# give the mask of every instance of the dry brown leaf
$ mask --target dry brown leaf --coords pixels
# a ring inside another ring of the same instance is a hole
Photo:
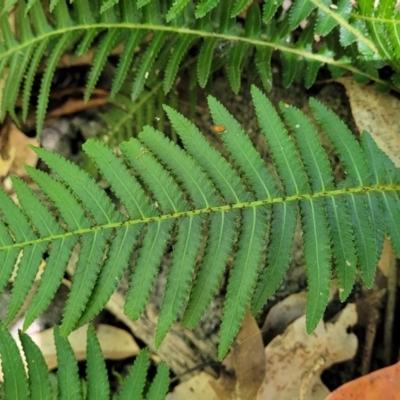
[[[95,108],[105,105],[108,101],[108,98],[105,96],[103,97],[92,98],[87,101],[80,99],[69,99],[59,107],[47,113],[47,118],[54,118],[81,112],[88,109]]]
[[[103,355],[105,359],[122,359],[137,355],[140,349],[132,337],[127,331],[108,325],[100,324],[96,329],[97,336],[99,340],[102,349]],[[53,327],[44,331],[31,335],[32,339],[40,349],[45,359],[47,365],[49,369],[53,369],[57,367],[57,360],[53,332]],[[86,347],[87,325],[86,325],[68,335],[68,339],[73,349],[75,356],[78,361],[86,359]]]
[[[216,380],[208,374],[204,372],[200,372],[187,381],[184,382],[175,387],[174,391],[167,394],[166,400],[188,400],[186,399],[195,400],[226,400],[231,397],[220,397],[216,394],[214,390],[210,384],[210,382],[215,382]]]
[[[290,295],[272,307],[269,312],[261,329],[267,344],[277,335],[283,333],[288,325],[298,318],[304,315],[307,297],[307,292],[304,291]]]
[[[260,330],[254,318],[247,312],[244,319],[239,333],[235,340],[232,354],[232,358],[236,379],[235,396],[237,399],[250,400],[254,399],[264,379],[266,362],[262,337]]]
[[[308,400],[322,400],[329,392],[320,379],[320,372],[335,363],[350,359],[355,355],[357,347],[357,337],[353,334],[347,332],[348,327],[354,325],[357,320],[355,304],[348,304],[338,316],[335,322],[325,323],[321,321],[313,333],[309,336],[305,330],[305,316],[301,317],[291,324],[283,334],[273,339],[265,349],[266,361],[266,376],[258,394],[257,400],[291,400],[299,398],[300,389],[303,381],[307,381],[307,392],[304,398]]]
[[[21,132],[13,122],[6,122],[3,126],[0,132],[0,177],[3,177],[9,174],[14,174],[18,176],[27,176],[24,166],[26,164],[35,167],[38,159],[38,156],[27,146],[30,145],[39,146],[39,142],[35,138],[30,138]]]
[[[214,400],[254,400],[258,390],[264,379],[266,362],[261,333],[255,320],[247,313],[244,319],[239,333],[235,341],[234,347],[225,359],[223,363],[225,370],[222,370],[220,376],[217,380],[204,372],[197,374],[187,381],[182,383],[175,388],[173,392],[168,394],[166,400],[184,400],[188,399],[199,400],[207,399]]]
[[[261,329],[266,345],[275,337],[279,334],[283,333],[287,326],[297,319],[305,314],[305,310],[307,298],[307,294],[306,290],[301,292],[295,293],[288,296],[273,306],[270,310]],[[332,279],[330,289],[329,300],[330,302],[338,291],[337,284],[337,279]]]
[[[387,277],[390,269],[396,261],[396,256],[393,248],[389,238],[385,237],[383,249],[380,260],[379,259],[378,266],[379,269],[385,277]]]
[[[222,363],[228,372],[227,376],[222,376],[216,381],[209,382],[221,399],[230,399],[251,400],[255,398],[259,388],[263,381],[265,373],[265,367],[266,363],[265,358],[264,347],[261,332],[254,318],[247,311],[240,330],[236,338],[231,351]]]
[[[372,85],[361,85],[355,82],[353,78],[349,77],[344,77],[336,80],[345,87],[350,103],[354,120],[360,132],[364,130],[368,131],[374,139],[380,149],[384,151],[391,159],[397,167],[400,167],[400,101],[389,94],[379,93]]]

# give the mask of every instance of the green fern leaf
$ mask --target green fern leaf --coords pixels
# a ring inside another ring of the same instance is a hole
[[[144,388],[146,381],[146,374],[148,359],[148,353],[147,349],[143,349],[138,355],[128,375],[125,380],[122,388],[117,397],[118,400],[132,400],[141,399]]]
[[[183,317],[182,324],[190,329],[194,328],[204,314],[211,302],[213,297],[217,291],[232,247],[234,243],[234,232],[238,217],[238,212],[234,211],[227,214],[222,212],[210,216],[206,252],[203,256],[199,267],[196,274],[196,278],[191,291],[188,304]]]
[[[118,65],[112,85],[110,96],[113,98],[122,86],[132,62],[133,56],[141,39],[143,38],[144,32],[139,30],[131,32],[128,38],[123,51],[120,57]]]
[[[169,371],[168,366],[163,361],[157,368],[157,372],[155,377],[148,391],[146,396],[146,400],[163,400],[167,394],[169,383]]]
[[[110,8],[117,4],[118,4],[119,0],[105,0],[107,1],[103,1],[103,2],[100,9],[100,13],[102,13],[106,11]]]
[[[64,232],[55,220],[53,216],[48,210],[37,198],[21,179],[13,178],[13,183],[21,205],[42,237],[48,237],[61,236]],[[48,257],[46,268],[54,276],[58,273],[59,278],[57,286],[61,281],[64,270],[70,256],[72,249],[76,242],[76,238],[70,237],[57,240],[53,240],[49,258]],[[32,268],[26,270],[26,273],[22,275],[24,268],[22,263],[14,283],[14,291],[25,296],[29,289],[26,285],[30,283],[34,277],[36,270]],[[38,303],[36,302],[37,296],[29,309],[28,315],[24,323],[27,327],[38,316],[49,303],[55,290],[48,292],[49,287],[45,287],[48,294],[47,302],[44,300]],[[10,300],[8,321],[12,319],[14,314],[13,309],[17,310],[23,299],[18,301],[16,306],[13,306],[14,302]],[[44,249],[41,245],[38,251],[42,253]],[[46,283],[46,278],[40,282],[42,284]],[[50,282],[55,282],[53,277]],[[54,284],[49,284],[55,288]],[[39,305],[39,310],[35,309]]]
[[[2,264],[0,268],[0,292],[2,292],[12,274],[14,266],[16,262],[20,248],[12,247],[13,241],[7,230],[6,226],[0,221],[0,243],[2,248],[5,249],[5,254],[2,259]]]
[[[312,60],[306,60],[304,79],[304,86],[308,89],[312,87],[315,82],[319,69],[322,67],[323,63],[318,61]],[[319,54],[324,55],[325,51],[323,48]]]
[[[314,32],[319,35],[324,36],[328,35],[332,30],[334,28],[339,24],[339,22],[326,13],[319,7],[317,17],[317,21],[314,28]],[[338,6],[336,10],[331,10],[336,14],[342,18],[347,21],[350,15],[352,7],[350,0],[342,0]],[[327,6],[331,5],[331,0],[325,0],[323,3]]]
[[[88,81],[85,92],[84,99],[87,102],[93,90],[107,59],[107,57],[115,45],[122,32],[121,30],[116,28],[117,29],[110,29],[106,34],[100,44],[98,45],[96,53],[93,60],[93,66],[89,76]]]
[[[52,13],[53,11],[59,2],[59,0],[51,0],[50,3],[49,8]],[[35,1],[37,0],[32,0]]]
[[[109,250],[107,259],[102,267],[84,311],[77,325],[80,326],[88,322],[98,314],[104,307],[114,291],[128,264],[129,259],[141,228],[140,226],[128,226],[117,231]],[[89,277],[84,279],[90,282]],[[71,290],[71,298],[73,294]]]
[[[78,261],[71,289],[71,294],[67,302],[61,330],[63,335],[67,335],[74,327],[84,309],[92,290],[100,268],[102,257],[107,241],[110,237],[112,230],[106,231],[96,231],[82,238],[82,242],[81,257]],[[73,189],[87,208],[91,210],[96,221],[101,224],[113,222],[122,221],[122,215],[116,212],[114,206],[110,200],[88,175],[77,167],[55,155],[40,149],[35,150],[51,168],[57,169],[59,176],[70,185],[71,189]]]
[[[363,132],[361,140],[362,147],[368,161],[368,164],[371,168],[372,184],[378,185],[387,181],[392,174],[385,167],[385,159],[387,159],[381,150],[380,150],[367,132]],[[395,250],[396,254],[400,254],[400,233],[398,224],[395,222],[399,216],[398,200],[396,194],[386,193],[381,193],[380,201],[381,205],[380,211],[382,215],[384,211],[386,226],[386,230],[389,234],[392,243]],[[397,183],[395,179],[390,178],[389,182],[393,184]],[[394,165],[390,165],[390,170],[395,170]],[[382,245],[381,244],[378,237],[377,242],[378,246]],[[381,247],[378,247],[378,254],[382,251]]]
[[[227,75],[231,90],[236,94],[238,94],[240,89],[241,83],[241,72],[242,68],[243,60],[249,52],[250,48],[244,43],[236,43],[233,47],[228,56],[226,65]]]
[[[369,184],[370,182],[370,174],[365,157],[358,143],[344,123],[331,111],[329,110],[315,99],[310,99],[310,105],[314,113],[316,119],[328,136],[338,153],[344,166],[348,178],[352,180],[358,185]]]
[[[241,13],[247,6],[249,2],[247,1],[249,0],[236,0],[232,11],[231,12],[231,17],[234,17]],[[258,9],[258,6],[257,7]]]
[[[136,263],[135,267],[132,273],[130,283],[130,289],[126,296],[124,311],[132,320],[137,320],[141,315],[148,301],[153,284],[169,239],[171,235],[171,231],[174,221],[172,220],[159,221],[148,226]]]
[[[143,7],[149,3],[150,3],[151,0],[137,0],[137,6],[138,8],[142,8]]]
[[[330,252],[329,239],[323,199],[311,200],[301,201],[300,206],[302,219],[304,254],[307,274],[308,288],[308,292],[306,308],[306,329],[309,334],[313,332],[321,318],[328,303],[330,282],[331,277],[330,268]]]
[[[6,82],[3,91],[8,95],[2,97],[1,108],[1,119],[4,120],[6,109],[13,113],[13,108],[14,108],[23,76],[32,56],[35,46],[29,47],[25,53],[17,53],[11,56],[11,62],[6,79]],[[20,32],[20,39],[23,43],[34,38],[30,25],[25,15],[25,10],[22,4],[17,9],[17,21],[16,23]]]
[[[201,242],[201,230],[203,223],[203,216],[184,219],[178,223],[178,233],[167,280],[168,282],[164,296],[163,306],[161,309],[156,334],[156,346],[160,346],[159,345],[172,324],[176,320],[188,293],[192,272],[191,266],[193,265]],[[171,208],[175,211],[183,211],[188,209],[181,196],[178,186],[155,161],[148,153],[143,154],[140,158],[132,156],[135,154],[140,154],[140,143],[132,138],[122,149],[123,153],[131,164],[150,188],[156,189],[154,193],[162,209],[165,207]],[[158,194],[161,181],[164,185],[163,193]],[[157,171],[157,174],[151,171]]]
[[[365,21],[368,28],[369,34],[377,48],[382,59],[387,60],[399,71],[400,63],[393,56],[393,48],[386,31],[385,26],[382,22],[376,21],[373,18]],[[373,16],[376,15],[384,19],[392,19],[395,13],[395,6],[392,2],[384,1],[377,3],[376,8],[374,4],[361,0],[359,6],[361,15]],[[395,47],[399,46],[398,42],[396,42]]]
[[[2,40],[6,47],[6,48],[10,48],[18,44],[18,42],[14,35],[13,36],[13,31],[11,27],[10,22],[7,15],[3,14],[4,15],[0,15],[0,21],[2,29],[3,40]]]
[[[0,323],[0,354],[2,362],[2,369],[4,376],[4,390],[5,398],[10,399],[30,400],[28,384],[28,379],[25,373],[24,365],[21,358],[20,352],[16,344],[11,335],[1,321]]]
[[[80,57],[87,53],[89,51],[90,47],[95,39],[100,34],[102,30],[100,29],[94,29],[86,32],[86,33],[76,48],[75,53],[76,57]]]
[[[22,104],[22,118],[25,122],[27,117],[30,103],[31,90],[33,85],[35,74],[40,62],[43,57],[49,43],[49,39],[44,39],[35,49],[32,60],[30,63],[28,71],[25,76],[23,93]]]
[[[290,10],[289,26],[291,30],[294,30],[301,22],[307,18],[316,7],[312,1],[308,0],[296,0],[293,4]]]
[[[136,100],[139,94],[142,90],[144,86],[146,80],[153,64],[157,56],[165,42],[169,33],[161,31],[154,34],[154,36],[146,50],[141,59],[139,68],[135,78],[134,84],[133,84],[131,96],[132,100]]]
[[[92,325],[89,325],[87,332],[87,363],[86,367],[87,385],[87,399],[109,400],[110,396],[110,389],[105,362],[102,356],[102,352],[99,341],[96,335],[95,330]]]
[[[256,282],[258,269],[261,261],[262,252],[265,240],[268,217],[266,210],[260,207],[260,208],[247,209],[242,212],[242,227],[237,246],[238,246],[229,280],[227,291],[227,297],[224,304],[223,315],[220,334],[220,342],[218,351],[220,360],[225,357],[233,340],[239,329],[252,295],[253,290]]]
[[[325,217],[323,202],[301,201],[300,206],[304,231],[304,253],[307,271],[309,292],[313,294],[307,300],[307,331],[310,332],[315,329],[316,325],[320,319],[326,306],[329,294],[329,281],[330,277],[329,270],[329,239]],[[252,94],[259,122],[271,150],[272,155],[275,160],[278,172],[286,189],[287,194],[304,192],[306,187],[305,175],[299,158],[296,152],[294,145],[290,140],[276,112],[264,96],[256,89],[252,87]]]
[[[168,11],[167,16],[166,14],[166,19],[168,22],[176,18],[181,11],[186,7],[189,1],[190,0],[175,0],[172,5]]]
[[[163,86],[165,95],[170,91],[174,83],[176,76],[178,72],[179,65],[181,64],[183,58],[188,50],[193,44],[195,40],[195,37],[188,35],[182,35],[179,39],[179,41],[175,48],[174,48],[167,65],[165,72],[164,82]]]
[[[61,282],[64,275],[65,267],[71,252],[77,241],[78,237],[64,237],[58,240],[52,242],[51,248],[47,262],[47,266],[41,276],[38,289],[33,298],[24,320],[24,329],[27,329],[30,324],[40,315],[49,304]],[[90,224],[89,220],[87,219],[81,206],[67,189],[63,185],[47,174],[27,166],[26,168],[30,176],[39,186],[44,193],[53,201],[70,230],[75,230],[88,228]]]
[[[122,222],[123,218],[122,214],[115,210],[115,206],[91,177],[77,166],[55,154],[40,148],[34,148],[34,150],[39,156],[51,169],[56,170],[58,175],[71,189],[78,197],[83,204],[91,213],[98,224],[105,224],[113,222]]]
[[[206,86],[210,73],[211,64],[212,58],[213,53],[218,40],[215,38],[205,38],[199,55],[197,69],[198,77],[198,81],[201,88],[203,88]]]
[[[2,98],[1,109],[1,120],[4,120],[7,111],[12,112],[15,106],[21,81],[26,68],[30,60],[33,53],[34,47],[28,49],[27,54],[17,54],[13,56],[11,62],[10,66],[10,70],[5,83],[4,89],[4,93],[8,94]]]
[[[298,56],[294,54],[290,53],[281,53],[282,69],[282,82],[284,87],[286,88],[290,87],[294,80],[298,69],[296,68],[304,68],[301,64],[302,62],[298,60]]]
[[[58,369],[57,373],[58,381],[58,389],[59,399],[72,399],[82,400],[82,390],[78,372],[78,366],[71,346],[67,338],[61,337],[57,325],[54,329],[54,338],[57,354]]]
[[[262,94],[260,90],[253,86],[251,91],[256,111],[258,121],[275,161],[278,172],[286,191],[287,195],[306,192],[306,177],[297,154],[293,143],[287,133],[277,113],[267,98]]]
[[[225,127],[225,131],[220,134],[225,146],[244,174],[255,194],[257,198],[270,198],[277,197],[281,194],[271,173],[267,168],[259,153],[255,149],[249,138],[245,133],[243,129],[230,113],[213,97],[209,95],[208,100],[209,108],[215,124],[220,125]]]
[[[38,100],[36,120],[36,128],[38,135],[41,132],[43,124],[44,118],[47,108],[49,96],[51,81],[56,67],[59,60],[61,56],[65,51],[76,39],[80,32],[68,32],[63,36],[59,40],[53,50],[48,60],[46,69],[42,78],[39,96]]]
[[[53,397],[52,389],[45,360],[42,354],[37,346],[29,336],[19,332],[19,338],[23,347],[23,349],[29,373],[29,379],[30,399],[36,399],[51,400]]]
[[[155,337],[155,346],[159,347],[172,325],[179,315],[189,293],[192,276],[192,264],[193,266],[200,248],[202,231],[205,220],[203,216],[193,216],[179,221],[177,227],[178,231],[175,244],[170,267],[168,272],[167,283],[157,325]]]
[[[14,282],[9,304],[6,322],[8,324],[14,319],[17,313],[22,306],[36,274],[38,270],[42,255],[49,242],[35,242],[37,238],[25,216],[12,200],[0,189],[0,202],[2,205],[2,210],[4,217],[12,231],[18,241],[32,242],[33,244],[26,248],[18,267],[17,275]]]
[[[274,204],[272,209],[271,226],[270,228],[271,234],[267,249],[266,260],[266,265],[259,276],[252,300],[251,311],[253,315],[256,315],[266,303],[269,298],[274,294],[283,280],[290,263],[294,237],[298,216],[298,206],[297,202]]]
[[[262,19],[265,24],[268,24],[272,18],[276,13],[278,9],[282,4],[284,0],[276,0],[274,1],[267,1],[264,3],[263,10],[263,14]]]
[[[16,0],[5,0],[2,7],[1,11],[1,15],[4,14],[8,13],[15,4],[18,1]]]
[[[265,228],[265,219],[263,226],[261,223],[265,214],[256,210],[247,210],[245,220],[249,218],[251,229],[244,221],[242,240],[246,241],[246,246],[239,250],[234,264],[246,268],[246,279],[241,280],[237,275],[242,276],[242,271],[240,267],[236,267],[230,280],[231,284],[228,297],[234,303],[232,308],[227,302],[224,308],[224,317],[222,325],[221,342],[219,356],[222,357],[227,351],[231,342],[239,329],[240,323],[244,316],[245,308],[243,300],[247,299],[248,305],[256,277],[255,273],[259,264],[262,249],[259,240],[263,241],[264,235],[262,233]],[[169,108],[165,108],[168,115],[174,127],[180,136],[186,149],[215,181],[222,190],[223,195],[240,202],[247,201],[248,196],[237,175],[232,171],[223,159],[218,156],[201,137],[196,128]],[[222,168],[216,168],[217,164]],[[226,181],[229,176],[229,183]]]
[[[218,5],[219,1],[220,0],[202,0],[197,4],[195,15],[197,19],[203,18],[203,17]]]
[[[325,204],[328,216],[328,221],[331,234],[331,245],[336,264],[341,300],[345,300],[350,293],[355,281],[356,267],[357,260],[353,243],[353,233],[352,228],[349,222],[349,213],[346,204],[339,198],[330,197],[326,199]],[[308,175],[313,192],[326,191],[334,189],[333,178],[329,161],[318,139],[316,131],[307,123],[308,119],[298,110],[293,107],[280,107],[295,137],[297,145]]]
[[[96,22],[95,14],[97,14],[98,15],[93,7],[91,7],[91,4],[89,0],[80,0],[79,2],[75,2],[77,18],[82,25],[86,25],[93,24]]]
[[[270,91],[272,87],[272,74],[271,63],[272,49],[265,49],[260,46],[257,46],[256,49],[255,64],[259,75],[261,79],[263,86],[266,91]]]
[[[71,286],[69,296],[64,311],[60,332],[64,336],[70,334],[75,327],[85,308],[93,289],[102,264],[102,260],[106,249],[107,243],[110,239],[112,233],[111,229],[106,231],[96,231],[82,237],[81,242],[80,256],[77,262]]]
[[[367,286],[371,286],[373,281],[374,273],[376,264],[380,255],[375,238],[374,230],[374,226],[379,230],[382,222],[380,216],[374,213],[379,211],[376,199],[374,198],[373,194],[361,195],[356,197],[352,194],[346,197],[350,210],[350,215],[355,232],[355,241],[357,252],[361,267],[361,272],[363,279]],[[340,121],[338,117],[315,100],[311,99],[310,104],[316,118],[317,122],[321,125],[335,147],[343,164],[349,180],[353,181],[356,185],[368,185],[370,182],[370,174],[365,157],[359,145],[351,135],[346,126]],[[344,140],[345,134],[349,139]],[[373,217],[373,223],[370,221]]]

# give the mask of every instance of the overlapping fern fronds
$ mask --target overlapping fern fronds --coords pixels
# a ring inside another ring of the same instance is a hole
[[[400,189],[399,172],[365,132],[359,144],[340,119],[314,99],[310,103],[316,119],[333,144],[346,172],[346,180],[335,183],[330,164],[313,125],[298,109],[285,105],[280,107],[295,139],[291,139],[276,111],[259,89],[253,87],[252,94],[260,129],[269,147],[278,177],[270,171],[239,124],[216,99],[209,97],[209,105],[215,123],[226,128],[221,137],[231,159],[230,163],[211,146],[191,122],[167,106],[165,110],[185,149],[183,150],[152,127],[146,126],[139,136],[121,144],[119,149],[123,157],[119,158],[103,143],[90,139],[83,147],[124,208],[117,209],[105,192],[81,169],[59,156],[42,149],[34,149],[59,179],[29,167],[27,172],[54,205],[63,222],[57,220],[20,179],[12,178],[20,204],[19,208],[4,192],[0,191],[0,257],[1,261],[0,288],[5,287],[19,253],[23,252],[11,293],[6,323],[10,323],[23,305],[44,253],[48,253],[47,264],[25,318],[25,329],[48,306],[62,279],[72,249],[79,242],[79,256],[60,330],[63,336],[89,321],[103,309],[128,265],[131,253],[141,234],[140,250],[135,262],[124,311],[133,319],[138,318],[144,309],[167,244],[174,238],[167,281],[156,333],[157,347],[184,309],[183,324],[191,328],[200,320],[217,289],[228,258],[233,256],[222,321],[219,357],[225,356],[248,307],[256,314],[280,285],[289,264],[293,239],[299,212],[303,231],[304,255],[308,279],[307,331],[311,333],[322,316],[327,303],[331,276],[331,253],[334,259],[342,300],[348,296],[355,281],[357,264],[366,285],[372,285],[377,261],[381,253],[384,234],[390,235],[396,253],[400,256]],[[195,266],[203,240],[205,245],[198,270]]]
[[[99,342],[93,327],[89,326],[87,333],[87,352],[85,397],[78,370],[78,366],[70,344],[67,339],[60,336],[58,328],[54,328],[54,337],[58,360],[57,383],[57,389],[53,388],[45,360],[40,350],[28,335],[20,332],[20,339],[25,360],[22,359],[20,351],[16,343],[6,328],[0,323],[0,356],[2,360],[4,383],[0,385],[0,394],[6,399],[33,400],[37,399],[44,400],[72,398],[78,400],[85,398],[90,399],[107,400],[111,399],[109,379]],[[117,398],[121,400],[130,399],[133,392],[139,399],[145,389],[148,358],[147,350],[142,350],[137,357],[134,364],[125,380]],[[169,383],[169,371],[165,363],[161,363],[158,367],[158,372],[147,391],[146,400],[161,400],[165,398]],[[26,361],[27,370],[25,373],[24,361]]]
[[[336,9],[329,8],[329,3],[316,0],[297,0],[287,13],[280,8],[282,1],[268,1],[262,7],[256,2],[247,7],[247,1],[176,1],[171,5],[164,1],[98,1],[76,0],[70,5],[65,0],[51,1],[49,10],[43,8],[42,1],[4,1],[0,16],[0,73],[5,82],[2,92],[1,119],[8,113],[14,116],[18,93],[22,95],[22,119],[27,116],[34,80],[42,65],[46,66],[41,81],[37,104],[37,132],[40,133],[48,103],[51,81],[59,60],[66,51],[71,51],[77,56],[84,55],[93,44],[97,46],[86,88],[85,99],[89,97],[103,69],[108,56],[117,45],[123,44],[111,89],[111,97],[115,96],[124,84],[128,71],[135,68],[135,78],[130,89],[131,100],[136,100],[147,84],[163,74],[163,92],[168,93],[174,85],[178,71],[189,52],[191,58],[197,57],[197,76],[200,87],[205,86],[213,69],[224,65],[232,91],[239,92],[244,65],[253,65],[265,88],[269,90],[272,84],[271,55],[274,49],[282,54],[284,85],[289,86],[294,79],[304,78],[305,86],[311,87],[322,65],[327,64],[335,77],[348,70],[364,81],[372,79],[383,84],[378,75],[378,67],[383,65],[391,49],[399,50],[396,23],[389,30],[390,43],[383,42],[384,30],[381,23],[352,19],[350,0],[342,0]],[[294,28],[306,17],[310,23],[298,38]],[[368,13],[371,9],[361,3],[357,18]],[[328,37],[321,47],[315,40],[315,35]],[[15,12],[15,27],[11,25],[7,12]],[[387,8],[379,14],[387,17],[396,11]],[[340,41],[333,30],[340,27]],[[235,17],[244,15],[244,21]],[[397,62],[390,62],[396,69]]]

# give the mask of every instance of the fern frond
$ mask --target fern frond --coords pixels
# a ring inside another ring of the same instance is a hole
[[[87,332],[87,363],[86,367],[87,387],[88,389],[87,394],[87,398],[91,399],[108,400],[110,397],[110,386],[108,380],[108,376],[105,362],[102,356],[102,353],[99,341],[96,335],[95,330],[92,325],[89,324]]]
[[[58,393],[54,393],[54,389],[51,385],[48,369],[43,355],[32,339],[26,334],[19,332],[19,336],[22,346],[21,352],[12,337],[3,324],[0,324],[0,355],[4,377],[3,393],[7,399],[51,399],[55,397],[62,399],[66,398],[83,399],[82,387],[79,375],[77,362],[68,339],[61,337],[57,327],[54,328],[54,336],[58,365]],[[164,399],[169,385],[169,370],[165,363],[161,363],[157,368],[157,374],[151,383],[146,380],[146,374],[148,358],[148,351],[145,349],[140,352],[136,359],[133,367],[124,381],[118,398],[123,399],[131,398],[131,394],[138,394],[143,392],[146,383],[151,385],[147,392],[147,399]],[[102,399],[110,399],[110,386],[105,363],[97,336],[93,327],[89,326],[87,331],[86,362],[86,381],[87,393],[85,398]],[[28,378],[26,375],[22,356],[26,361]]]
[[[164,91],[168,92],[172,88],[178,68],[185,67],[185,54],[202,40],[202,45],[197,57],[198,82],[201,87],[205,86],[212,71],[211,66],[216,58],[219,65],[226,65],[230,84],[233,91],[238,92],[243,68],[256,51],[256,68],[266,89],[270,88],[271,72],[270,57],[274,49],[282,54],[284,83],[288,87],[293,81],[304,77],[307,87],[312,85],[320,68],[326,64],[333,70],[351,71],[359,79],[366,81],[373,79],[383,87],[389,88],[391,84],[379,79],[378,68],[388,64],[399,72],[399,64],[392,55],[400,52],[398,24],[385,22],[395,18],[393,7],[383,2],[376,8],[362,2],[359,11],[351,13],[349,0],[342,0],[336,9],[328,8],[328,3],[317,0],[295,1],[288,13],[279,13],[281,1],[268,1],[264,5],[261,25],[261,9],[259,3],[253,3],[246,9],[245,30],[234,17],[247,7],[247,2],[242,0],[190,2],[186,0],[173,3],[169,8],[163,1],[145,1],[111,0],[102,3],[101,11],[91,7],[87,0],[74,1],[69,7],[65,0],[50,3],[50,13],[40,1],[30,1],[27,7],[22,0],[15,5],[19,29],[14,34],[5,12],[12,5],[4,5],[0,21],[0,70],[9,69],[2,92],[7,94],[1,108],[1,118],[5,117],[6,112],[13,114],[22,78],[25,77],[22,106],[24,119],[26,118],[33,78],[37,74],[41,59],[45,57],[47,64],[41,83],[37,106],[37,130],[40,134],[48,102],[50,86],[53,74],[61,55],[66,51],[72,50],[78,55],[84,55],[94,41],[99,42],[85,93],[85,100],[89,97],[103,69],[107,58],[115,46],[125,44],[116,72],[111,91],[112,97],[118,93],[131,66],[135,50],[146,40],[150,40],[142,53],[131,91],[132,99],[136,100],[144,88],[148,78],[156,77],[160,70],[165,70]],[[298,40],[291,31],[305,18],[309,18],[309,25]],[[316,51],[314,33],[329,37],[322,48]],[[227,42],[233,45],[225,46],[225,53],[214,51]],[[374,19],[366,19],[371,10]],[[168,45],[175,50],[170,55]],[[341,33],[338,41],[335,30]]]
[[[0,355],[2,363],[2,367],[4,378],[4,391],[7,398],[12,398],[16,399],[29,400],[29,392],[28,379],[25,373],[24,365],[20,356],[19,350],[17,345],[5,326],[0,321]]]
[[[79,378],[78,367],[71,345],[66,338],[61,337],[57,325],[54,329],[54,339],[57,352],[58,369],[57,373],[58,381],[58,392],[60,398],[69,398],[82,399],[82,386]]]
[[[138,137],[120,145],[123,160],[104,144],[91,139],[83,146],[121,205],[117,210],[110,198],[84,171],[57,155],[41,149],[35,150],[59,178],[28,168],[29,174],[53,203],[65,226],[56,219],[21,181],[14,179],[20,206],[15,205],[5,193],[1,191],[0,251],[6,262],[3,287],[12,271],[12,265],[19,251],[23,251],[10,301],[7,323],[15,316],[28,292],[44,252],[48,253],[47,266],[28,312],[24,328],[46,307],[60,283],[71,249],[79,240],[78,259],[60,331],[64,336],[93,317],[103,309],[128,265],[130,256],[140,235],[139,252],[131,276],[125,311],[131,318],[138,318],[145,306],[166,246],[174,238],[164,297],[156,333],[156,345],[160,344],[167,332],[185,309],[183,323],[192,328],[203,315],[218,287],[228,256],[233,256],[222,320],[219,356],[225,356],[250,303],[253,313],[257,312],[278,287],[288,266],[299,212],[303,236],[305,265],[308,277],[307,330],[312,332],[322,315],[327,303],[331,273],[330,254],[334,256],[342,300],[348,296],[354,283],[357,263],[365,284],[371,285],[384,234],[389,234],[396,250],[400,251],[399,218],[400,173],[366,135],[359,144],[339,118],[314,99],[310,102],[316,119],[333,144],[346,172],[346,181],[335,182],[327,156],[311,123],[298,109],[285,105],[281,106],[287,124],[293,132],[293,140],[275,109],[259,89],[252,87],[252,95],[260,129],[270,149],[276,175],[270,171],[239,124],[217,100],[211,97],[208,101],[215,124],[225,126],[221,138],[229,155],[229,162],[210,145],[195,125],[170,107],[164,108],[183,145],[184,150],[153,128],[145,127]],[[204,249],[198,268],[194,268],[202,245]]]

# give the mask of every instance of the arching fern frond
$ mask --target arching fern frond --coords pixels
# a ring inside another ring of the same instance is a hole
[[[21,354],[17,344],[2,323],[0,329],[0,356],[4,377],[4,383],[0,388],[3,397],[9,399],[41,399],[46,400],[56,398],[66,398],[83,399],[82,383],[78,371],[78,366],[71,346],[66,338],[61,337],[57,327],[54,328],[54,337],[58,363],[57,380],[58,386],[55,394],[52,387],[46,363],[41,351],[28,335],[20,332],[19,337],[22,345],[22,349],[27,368],[26,374]],[[107,372],[100,345],[93,327],[89,325],[87,335],[86,390],[86,398],[110,400],[110,385]],[[123,384],[118,396],[119,400],[130,399],[131,393],[142,394],[145,388],[146,383],[151,383],[146,380],[148,357],[148,353],[146,349],[140,352]],[[169,371],[165,363],[161,363],[157,369],[157,374],[147,391],[147,399],[159,400],[163,399],[168,389],[169,381]]]
[[[364,132],[361,146],[340,119],[314,99],[310,102],[315,118],[334,146],[346,172],[346,180],[336,183],[325,151],[311,122],[296,108],[281,104],[285,121],[293,132],[294,140],[289,136],[279,115],[259,89],[252,87],[252,96],[261,132],[270,150],[276,173],[270,171],[239,124],[216,99],[209,97],[209,105],[215,124],[224,127],[221,138],[230,156],[229,162],[209,144],[193,123],[171,108],[164,108],[183,145],[184,150],[149,125],[135,138],[121,144],[120,149],[123,157],[119,158],[102,142],[90,140],[83,147],[121,204],[118,210],[101,188],[81,169],[57,155],[42,149],[34,149],[59,179],[28,167],[28,173],[54,205],[64,223],[60,224],[21,180],[13,178],[20,208],[1,190],[0,253],[3,261],[2,288],[6,284],[19,251],[23,252],[13,287],[7,317],[7,323],[15,317],[29,290],[44,252],[48,253],[47,264],[23,325],[25,329],[46,308],[60,283],[72,248],[79,241],[79,256],[60,330],[65,335],[89,321],[103,309],[128,265],[134,246],[140,245],[125,306],[125,313],[136,320],[143,311],[168,242],[173,238],[173,249],[156,334],[157,347],[184,310],[183,324],[191,328],[200,320],[218,288],[228,257],[232,256],[234,261],[230,272],[222,321],[219,357],[225,356],[249,305],[256,314],[280,285],[289,264],[294,234],[299,213],[303,235],[305,264],[308,278],[307,331],[312,332],[322,316],[327,303],[331,276],[331,252],[334,257],[342,301],[348,296],[353,286],[358,265],[365,285],[372,286],[376,263],[381,253],[384,233],[389,234],[396,251],[400,255],[399,171]],[[195,269],[196,261],[203,242],[204,248],[199,266]]]
[[[37,102],[37,130],[40,135],[48,103],[51,81],[60,58],[67,50],[79,55],[85,54],[93,43],[97,45],[85,93],[85,99],[89,98],[103,69],[108,56],[116,46],[122,44],[124,48],[120,56],[111,89],[111,97],[119,93],[133,64],[135,68],[135,78],[130,85],[130,97],[135,100],[151,81],[163,72],[163,86],[166,93],[171,90],[175,82],[178,69],[183,66],[188,52],[193,49],[189,57],[197,57],[198,84],[205,87],[214,65],[225,65],[230,85],[235,94],[239,91],[242,71],[255,58],[256,69],[266,89],[270,89],[271,71],[270,57],[273,50],[279,51],[283,58],[283,73],[285,85],[290,85],[294,79],[304,79],[306,87],[310,87],[315,81],[319,69],[326,64],[336,71],[336,75],[349,70],[365,81],[372,79],[384,86],[389,84],[379,79],[378,68],[386,63],[391,50],[396,48],[393,41],[397,36],[396,25],[389,29],[391,41],[389,45],[381,39],[384,28],[377,22],[353,21],[348,0],[342,0],[337,9],[331,9],[317,0],[295,1],[288,13],[281,15],[276,7],[280,2],[265,2],[264,11],[256,1],[247,8],[247,1],[186,1],[174,2],[169,9],[165,1],[142,2],[126,0],[89,3],[88,0],[77,0],[68,6],[66,0],[51,2],[50,13],[40,1],[30,1],[27,5],[21,0],[16,2],[5,2],[0,19],[0,71],[5,81],[1,111],[1,119],[8,113],[14,116],[18,94],[22,92],[22,117],[26,118],[35,76],[43,60],[46,65],[41,81]],[[322,46],[316,46],[314,33],[326,37],[335,28],[340,29],[340,44],[335,33]],[[309,26],[299,38],[292,28],[308,15]],[[7,12],[15,6],[16,18],[16,30],[11,27]],[[380,53],[376,55],[367,34],[379,42],[376,46]],[[240,19],[234,18],[240,13],[245,13],[244,27]],[[141,47],[138,61],[133,60],[139,46]],[[398,71],[398,63],[390,59],[390,64]],[[391,11],[386,10],[381,12],[386,16]],[[363,12],[368,13],[368,9],[360,7]]]

